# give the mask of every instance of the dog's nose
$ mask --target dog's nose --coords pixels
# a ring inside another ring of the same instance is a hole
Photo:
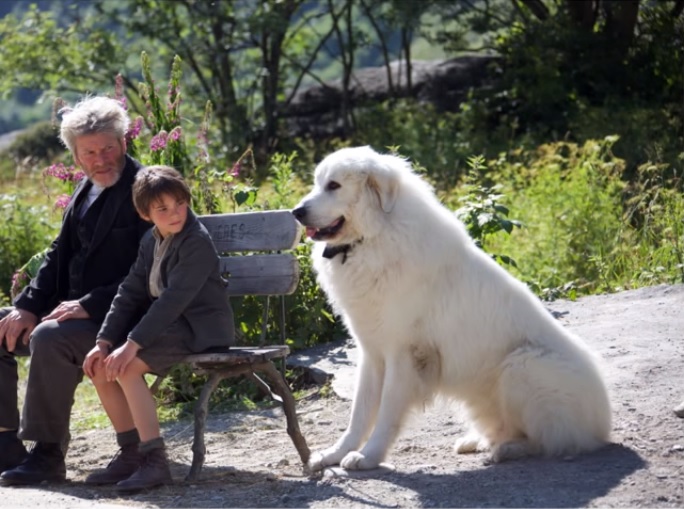
[[[296,219],[301,222],[306,216],[307,214],[307,210],[305,206],[300,206],[302,207],[295,208],[292,212]]]

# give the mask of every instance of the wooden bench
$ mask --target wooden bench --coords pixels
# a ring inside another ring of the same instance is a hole
[[[284,296],[295,292],[299,279],[299,265],[295,255],[280,251],[293,249],[299,241],[301,229],[289,210],[270,211],[200,216],[200,220],[210,232],[221,258],[221,271],[227,279],[227,291],[230,296],[254,295],[265,296],[264,321],[260,345],[255,347],[236,346],[222,352],[210,352],[190,355],[185,360],[196,373],[208,377],[195,406],[194,419],[193,461],[187,480],[196,480],[204,463],[206,451],[204,436],[210,396],[223,379],[245,375],[263,389],[276,401],[282,405],[287,423],[287,431],[304,465],[308,462],[310,451],[299,427],[294,398],[285,379],[274,363],[278,360],[283,361],[290,351],[287,345],[263,345],[267,323],[269,297],[281,296],[281,335],[284,343]],[[234,256],[224,256],[232,252]]]

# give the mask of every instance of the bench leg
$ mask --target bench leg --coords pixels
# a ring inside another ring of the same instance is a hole
[[[204,440],[204,436],[210,396],[224,377],[219,373],[215,373],[210,375],[202,390],[198,400],[196,403],[194,413],[195,418],[194,427],[194,438],[192,447],[193,455],[193,459],[191,468],[186,478],[186,481],[193,481],[197,480],[205,460],[206,448]]]
[[[276,367],[271,361],[259,367],[261,368],[272,385],[273,390],[281,399],[287,422],[287,433],[291,438],[297,451],[304,465],[307,465],[310,455],[310,450],[303,435],[301,434],[296,413],[295,402],[294,398],[286,382]]]

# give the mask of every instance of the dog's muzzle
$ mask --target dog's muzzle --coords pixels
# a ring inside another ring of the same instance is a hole
[[[319,241],[334,238],[342,228],[345,222],[345,218],[342,216],[337,219],[327,226],[322,228],[318,228],[310,225],[307,219],[308,211],[307,207],[303,206],[293,210],[292,213],[301,224],[306,227],[306,235],[314,241]]]

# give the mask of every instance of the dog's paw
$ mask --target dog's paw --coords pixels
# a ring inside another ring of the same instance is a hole
[[[538,450],[529,441],[523,440],[511,440],[513,441],[504,442],[493,446],[489,457],[486,461],[486,463],[490,464],[519,459],[529,456],[537,454]]]
[[[341,467],[348,470],[368,470],[378,468],[381,460],[368,457],[357,451],[352,451],[343,458],[340,464]]]
[[[314,472],[321,470],[328,466],[336,465],[340,464],[340,460],[345,456],[345,452],[335,447],[331,447],[322,451],[314,452],[311,456],[308,462],[308,466],[311,471]]]
[[[488,449],[488,444],[478,433],[470,433],[456,440],[454,447],[454,451],[458,454],[466,454],[479,452]]]

